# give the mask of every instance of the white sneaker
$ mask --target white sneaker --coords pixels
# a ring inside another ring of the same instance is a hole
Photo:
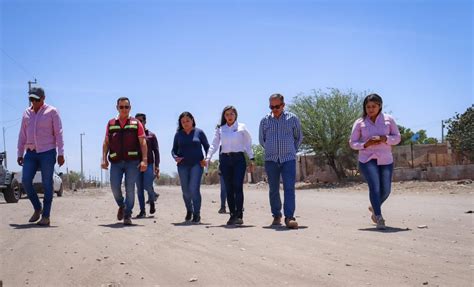
[[[386,228],[385,221],[381,215],[380,216],[376,216],[376,228],[380,230],[385,230]]]

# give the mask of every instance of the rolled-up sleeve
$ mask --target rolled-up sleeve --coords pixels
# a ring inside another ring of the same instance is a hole
[[[365,143],[360,139],[362,138],[361,131],[360,121],[359,120],[354,123],[349,141],[349,144],[352,149],[356,150],[360,150],[364,149],[364,145]]]
[[[53,116],[53,126],[57,149],[60,156],[64,155],[64,149],[63,132],[62,123],[58,111],[56,110]]]
[[[26,120],[27,122],[26,111],[23,115],[20,129],[19,134],[17,148],[17,156],[19,157],[23,157],[26,141],[27,137],[26,132]]]
[[[398,127],[393,118],[390,118],[390,133],[391,134],[387,135],[387,144],[392,145],[397,145],[401,140],[401,136]]]
[[[252,141],[251,136],[249,132],[246,127],[247,126],[243,126],[243,133],[245,141],[244,146],[246,152],[249,158],[254,158],[254,155],[252,147]]]

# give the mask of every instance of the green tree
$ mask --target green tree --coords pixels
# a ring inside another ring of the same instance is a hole
[[[474,105],[472,105],[462,114],[457,114],[452,118],[447,121],[447,130],[448,130],[446,139],[449,141],[453,149],[458,153],[468,158],[469,160],[474,161]]]
[[[326,93],[320,90],[313,90],[311,95],[300,94],[293,99],[293,103],[289,105],[289,110],[297,115],[301,122],[304,137],[302,148],[313,152],[318,156],[322,157],[335,172],[339,179],[346,177],[345,169],[355,167],[355,153],[349,147],[348,141],[354,121],[361,116],[363,99],[360,94],[351,91],[344,93],[339,90],[331,87]]]
[[[401,135],[401,140],[399,144],[400,145],[408,145],[412,142],[412,138],[415,134],[419,134],[417,140],[412,143],[416,144],[431,144],[438,143],[437,139],[432,137],[428,137],[426,132],[427,131],[422,129],[416,132],[414,132],[409,128],[404,127],[400,125],[398,125],[399,130]]]
[[[260,145],[252,145],[252,149],[254,154],[255,165],[258,166],[264,166],[264,148]]]

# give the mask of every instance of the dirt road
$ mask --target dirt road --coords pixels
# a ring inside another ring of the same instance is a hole
[[[451,183],[417,183],[395,184],[393,193],[384,208],[387,225],[391,227],[385,232],[376,231],[370,222],[366,186],[360,185],[344,188],[327,188],[297,191],[297,219],[302,228],[295,230],[268,227],[271,221],[266,186],[245,186],[245,226],[230,229],[224,225],[229,216],[216,213],[219,207],[219,186],[203,186],[202,225],[183,225],[185,212],[179,187],[159,187],[158,211],[155,217],[134,220],[135,226],[124,227],[115,220],[116,208],[110,190],[90,190],[85,192],[67,193],[62,197],[54,199],[51,228],[41,228],[26,223],[32,212],[30,202],[24,198],[17,204],[0,203],[0,267],[0,278],[5,286],[242,286],[250,285],[267,286],[283,285],[304,286],[472,286],[474,270],[473,256],[474,242],[473,215],[465,212],[473,209],[474,184],[462,185]],[[424,225],[428,228],[417,228]]]

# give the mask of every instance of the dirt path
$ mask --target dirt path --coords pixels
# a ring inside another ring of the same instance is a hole
[[[26,223],[32,211],[28,199],[23,199],[17,204],[0,204],[0,267],[0,278],[5,286],[226,286],[256,285],[261,286],[289,285],[314,286],[472,286],[474,270],[473,254],[474,242],[473,215],[464,212],[474,209],[473,195],[474,185],[439,184],[395,184],[393,194],[383,208],[387,223],[391,228],[384,232],[376,231],[370,223],[365,185],[346,188],[303,190],[297,190],[297,218],[302,228],[295,230],[268,227],[271,221],[266,186],[254,186],[246,188],[244,227],[229,228],[224,225],[229,216],[218,214],[218,186],[203,186],[202,225],[183,225],[185,212],[179,187],[160,187],[157,217],[134,220],[135,226],[125,228],[115,220],[116,209],[110,190],[67,193],[61,198],[54,198],[51,228],[40,228]],[[429,228],[419,229],[420,224]]]

